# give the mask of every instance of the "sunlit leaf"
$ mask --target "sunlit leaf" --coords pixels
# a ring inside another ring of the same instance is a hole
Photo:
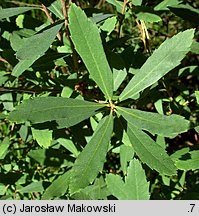
[[[168,7],[172,6],[176,6],[180,4],[182,1],[178,0],[164,0],[159,3],[159,4],[155,6],[154,10],[158,10],[156,11],[161,10],[169,10]]]
[[[16,7],[14,8],[6,8],[4,9],[0,8],[0,20],[14,16],[25,12],[30,11],[28,10],[39,9],[35,7]]]
[[[131,161],[127,171],[127,175],[125,178],[125,183],[119,175],[109,174],[106,177],[106,179],[107,185],[112,194],[120,200],[148,200],[149,198],[149,184],[146,179],[145,173],[139,161],[135,159]]]
[[[32,60],[23,60],[19,61],[17,65],[16,64],[12,71],[12,75],[16,77],[20,76],[23,72],[29,68],[37,59],[36,58]]]
[[[180,159],[175,162],[177,163],[175,163],[178,169],[187,171],[190,170],[194,170],[199,169],[199,151],[197,150],[193,151],[191,151],[188,153],[184,155],[184,159]]]
[[[199,91],[195,91],[196,99],[198,105],[199,103]]]
[[[73,192],[77,192],[81,189],[84,188],[94,181],[94,180],[100,171],[102,171],[103,166],[106,158],[106,155],[111,137],[113,129],[113,116],[110,114],[111,115],[107,116],[101,120],[90,141],[79,155],[75,162],[75,163],[72,169],[71,178],[69,189],[71,194],[75,193]]]
[[[145,89],[156,82],[162,77],[178,65],[179,65],[182,59],[183,59],[190,49],[192,42],[192,41],[194,34],[194,29],[190,29],[183,32],[178,33],[178,34],[170,39],[168,39],[160,45],[160,47],[156,50],[154,52],[147,60],[141,68],[138,73],[135,74],[135,75],[128,84],[125,88],[120,96],[120,101],[124,100],[128,98],[132,98],[141,91]]]
[[[63,195],[67,191],[69,184],[70,176],[71,172],[69,171],[66,172],[62,175],[61,175],[51,183],[51,184],[45,191],[42,196],[42,199],[49,200],[55,197],[59,197]]]
[[[162,20],[161,17],[155,14],[151,13],[143,12],[138,12],[140,13],[136,14],[138,20],[142,20],[146,22],[152,23],[156,22],[160,22]]]
[[[23,44],[21,48],[17,51],[16,55],[19,60],[31,60],[36,59],[44,54],[48,49],[54,40],[57,34],[57,33],[61,28],[63,24],[63,21],[62,23],[54,25],[47,29],[26,39]]]
[[[58,0],[57,2],[57,0],[53,2],[48,8],[51,12],[55,14],[59,19],[63,19],[63,13],[62,8],[61,1]]]
[[[127,146],[123,144],[123,145],[120,146],[120,158],[121,168],[125,176],[127,171],[127,166],[128,162],[132,159],[134,155],[134,151],[132,147],[133,146]]]
[[[185,120],[184,117],[177,115],[171,115],[169,116],[163,115],[156,113],[148,112],[135,109],[131,109],[117,106],[117,109],[118,113],[122,115],[128,122],[139,129],[143,129],[148,131],[152,133],[153,134],[158,134],[167,137],[174,137],[180,133],[185,132],[189,129],[189,121]]]
[[[113,94],[113,83],[112,72],[106,58],[102,44],[99,31],[96,25],[92,23],[92,21],[86,17],[85,13],[81,9],[80,7],[75,6],[75,4],[70,5],[69,18],[69,28],[71,35],[72,40],[75,46],[75,48],[83,60],[92,78],[97,84],[105,95],[107,99],[111,99]]]
[[[8,120],[20,123],[22,122],[29,121],[33,124],[38,123],[49,121],[56,121],[59,127],[69,127],[78,123],[86,119],[95,114],[98,109],[104,107],[104,104],[100,104],[76,99],[56,97],[39,97],[28,100],[24,101],[24,102],[15,108],[17,109],[10,113]]]
[[[131,124],[128,124],[127,129],[127,133],[134,149],[136,153],[142,161],[143,162],[147,164],[151,169],[155,169],[157,171],[161,174],[169,175],[169,176],[177,174],[176,173],[176,168],[173,161],[171,159],[167,154],[165,150],[148,136],[148,135],[135,127]]]
[[[33,140],[34,138],[40,146],[46,148],[47,148],[51,145],[52,139],[52,131],[51,131],[47,129],[43,130],[31,128],[33,136]]]
[[[44,188],[43,187],[43,182],[41,181],[37,182],[33,182],[26,186],[21,188],[22,189],[17,190],[21,193],[28,193],[39,192],[43,192]]]

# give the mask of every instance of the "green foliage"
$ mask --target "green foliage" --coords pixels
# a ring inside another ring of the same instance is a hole
[[[131,124],[139,129],[143,129],[148,131],[152,133],[153,134],[158,134],[167,137],[174,137],[178,134],[187,131],[189,128],[189,122],[180,116],[178,115],[169,115],[171,116],[162,115],[155,113],[147,112],[139,110],[126,108],[122,107],[117,107],[118,113],[122,115],[126,120],[129,124]]]
[[[11,17],[22,13],[26,12],[30,10],[37,9],[33,7],[20,7],[18,8],[10,8],[2,9],[1,7],[0,12],[0,20],[4,20],[3,19]]]
[[[75,48],[80,55],[90,73],[91,77],[99,86],[105,95],[107,99],[112,99],[113,89],[112,72],[106,58],[103,48],[102,43],[99,32],[97,26],[93,24],[91,20],[88,19],[81,9],[74,5],[73,3],[70,8],[69,17],[69,28],[71,35],[72,40],[75,46]],[[81,35],[81,37],[78,36]]]
[[[176,169],[173,162],[170,158],[166,153],[164,149],[159,145],[152,140],[154,139],[152,139],[143,132],[140,130],[136,128],[131,124],[129,124],[127,129],[127,133],[135,151],[143,162],[147,164],[151,169],[156,169],[159,173],[167,175],[173,175],[176,173]]]
[[[153,84],[157,81],[163,76],[178,65],[180,64],[180,62],[185,56],[190,49],[191,45],[193,41],[194,31],[195,30],[191,29],[180,33],[172,38],[167,40],[156,50],[154,52],[147,60],[141,68],[140,67],[139,73],[136,74],[128,84],[120,96],[120,100],[124,100],[128,98],[132,98],[136,95],[141,91]]]
[[[55,120],[58,127],[69,127],[80,122],[85,119],[95,114],[98,109],[104,106],[103,104],[99,104],[76,99],[67,98],[45,97],[41,97],[39,98],[35,98],[25,101],[17,107],[17,109],[10,114],[8,118],[9,120],[18,122],[19,123],[29,121],[33,124],[38,123]]]
[[[114,196],[121,200],[148,200],[149,198],[149,184],[146,180],[145,174],[139,161],[135,159],[131,161],[127,171],[127,175],[125,178],[125,184],[122,180],[121,177],[116,175],[110,174],[107,175],[106,180],[109,189]]]
[[[103,165],[105,161],[106,155],[108,149],[109,143],[110,138],[111,138],[113,127],[113,118],[111,114],[109,117],[106,117],[101,120],[97,128],[90,141],[83,150],[82,152],[77,158],[71,171],[71,179],[69,189],[71,194],[75,193],[73,192],[78,192],[81,188],[85,188],[90,183],[92,183],[100,171],[102,171]]]
[[[199,103],[197,53],[198,55],[198,43],[193,37],[199,35],[195,28],[198,14],[196,10],[197,4],[184,4],[180,1],[143,1],[139,0],[124,2],[116,0],[100,1],[95,7],[93,1],[77,1],[77,6],[74,2],[62,8],[61,1],[57,0],[44,6],[45,14],[40,10],[40,3],[32,7],[26,2],[27,7],[13,7],[12,3],[5,3],[0,11],[1,36],[0,47],[0,199],[132,199],[136,200],[161,199],[184,199],[191,196],[195,200],[199,195],[198,190],[193,197],[192,185],[198,185],[198,141],[199,125],[198,121]],[[190,16],[183,15],[185,10]]]

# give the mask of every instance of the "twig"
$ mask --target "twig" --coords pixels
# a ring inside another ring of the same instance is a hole
[[[1,61],[5,63],[9,63],[8,62],[6,59],[2,58],[0,58],[0,62]]]
[[[46,6],[42,4],[42,9],[45,13],[50,22],[53,24],[55,23],[51,16],[50,15],[48,10]],[[62,43],[62,38],[60,32],[58,32],[57,35],[58,40]]]
[[[127,3],[127,0],[124,0],[124,2],[122,10],[122,15],[121,19],[120,19],[117,27],[118,37],[120,37],[122,24],[125,17],[125,11]]]
[[[62,9],[65,21],[65,29],[67,27],[68,23],[68,16],[66,6],[66,2],[63,0],[59,0],[61,1]]]
[[[42,8],[41,7],[40,5],[33,4],[29,4],[24,2],[14,1],[6,1],[17,5],[25,6],[34,7]]]
[[[101,9],[104,4],[106,0],[100,0],[96,7],[96,8]]]
[[[74,66],[74,71],[78,72],[77,73],[77,75],[79,75],[79,71],[78,60],[77,54],[73,43],[70,37],[70,33],[68,27],[68,15],[69,3],[66,7],[66,4],[64,0],[60,0],[62,5],[62,9],[65,21],[65,35],[68,39],[70,43],[72,51],[72,55]],[[70,4],[70,1],[69,2]]]
[[[39,93],[47,91],[48,92],[57,92],[57,93],[61,92],[61,88],[60,90],[56,89],[33,89],[17,88],[1,87],[0,88],[0,92],[20,92],[35,93]]]
[[[127,0],[124,0],[123,8],[122,11],[122,15],[124,15],[127,2]]]

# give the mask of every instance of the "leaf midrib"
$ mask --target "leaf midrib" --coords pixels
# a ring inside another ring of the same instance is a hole
[[[70,108],[91,108],[96,106],[97,108],[98,106],[101,107],[106,106],[101,104],[97,104],[95,105],[88,105],[90,106],[86,105],[80,105],[76,106],[78,105],[67,106],[51,107],[40,110],[42,109],[39,110],[25,111],[24,110],[23,114],[35,113],[43,111],[47,111],[51,110],[53,111],[57,109],[62,109],[67,108],[65,109]],[[16,111],[17,113],[17,110]]]
[[[81,174],[78,176],[82,177],[80,176],[84,177],[85,174],[91,166],[90,167],[91,162],[96,154],[96,153],[99,149],[100,147],[105,134],[107,132],[107,128],[109,127],[112,117],[111,114],[110,114],[107,124],[101,137],[99,141],[98,142],[98,143],[93,154],[89,159],[87,163],[86,169],[84,169],[84,171],[80,173]]]
[[[147,149],[145,145],[143,145],[139,137],[133,132],[132,127],[131,129],[129,125],[129,128],[134,135],[139,141],[147,152],[151,155],[152,155],[152,157],[156,159],[161,165],[162,163],[161,164],[162,161],[155,156]],[[163,167],[167,169],[166,170],[172,171],[170,170],[166,167],[164,163],[163,162]]]
[[[96,61],[95,62],[95,58],[94,58],[92,50],[90,46],[89,45],[88,41],[86,39],[85,42],[86,40],[86,44],[88,48],[93,60],[95,64],[99,74],[102,81],[103,86],[107,95],[109,100],[111,99],[110,95],[109,94],[105,84],[104,81],[103,77],[100,71],[100,69]],[[79,22],[79,19],[77,18],[77,14],[75,13],[76,16],[75,16],[78,23],[80,27],[80,29],[82,33],[82,36],[83,34],[85,39],[85,36],[85,35],[81,25]],[[92,25],[92,22],[86,17],[89,23],[90,22]],[[73,11],[75,11],[74,9]]]
[[[121,100],[127,95],[131,92],[132,92],[132,90],[136,88],[139,84],[151,75],[151,73],[153,73],[156,69],[157,71],[157,69],[164,60],[169,57],[169,54],[170,56],[172,52],[172,54],[178,51],[172,51],[174,50],[170,48],[167,52],[169,53],[165,56],[167,57],[162,56],[162,60],[152,69],[150,73],[149,73],[140,80],[140,82],[138,82],[134,85],[132,89],[127,92],[121,97]],[[131,94],[131,97],[138,93],[140,92],[134,92],[132,96]],[[140,74],[140,72],[145,65],[145,63],[141,68],[139,72]],[[132,81],[133,83],[133,79],[132,77]],[[168,51],[172,50],[171,51],[171,52]],[[176,64],[171,64],[174,65]],[[168,71],[169,72],[171,69]],[[178,41],[179,43],[179,40]],[[158,52],[158,49],[157,50]]]
[[[119,109],[123,112],[128,114],[131,115],[131,116],[141,120],[141,121],[148,122],[153,124],[162,126],[162,123],[158,122],[160,121],[156,122],[151,119],[145,119],[140,116],[136,116],[138,115],[132,113],[125,110],[121,107],[117,107],[117,109]],[[175,133],[170,133],[167,135],[173,135],[177,134],[177,132]],[[142,127],[144,128],[142,129],[148,129],[150,132],[150,129]],[[131,125],[132,123],[128,121]],[[164,117],[168,117],[170,116],[166,116]]]

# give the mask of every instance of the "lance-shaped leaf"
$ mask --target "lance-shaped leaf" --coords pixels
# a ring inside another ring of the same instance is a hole
[[[136,153],[142,161],[143,162],[147,164],[151,169],[155,169],[157,171],[161,174],[169,175],[169,176],[177,174],[176,173],[176,168],[173,161],[171,159],[166,153],[164,149],[154,141],[145,133],[133,126],[132,124],[128,124],[127,127],[127,133],[134,149]]]
[[[58,17],[59,19],[63,19],[63,17],[62,6],[61,1],[57,0],[59,1],[54,1],[48,8],[51,12],[55,14],[57,18]]]
[[[22,193],[26,193],[39,192],[43,192],[44,188],[43,190],[43,182],[41,181],[37,181],[39,182],[33,182],[26,186],[21,188],[21,189],[18,190],[18,192]]]
[[[34,35],[26,39],[22,46],[17,52],[16,55],[18,59],[23,60],[29,60],[38,59],[38,57],[42,56],[48,49],[52,43],[56,36],[58,31],[59,31],[63,24],[63,21],[61,24],[57,24],[45,30],[40,33]]]
[[[106,177],[106,181],[108,188],[114,196],[118,198],[120,200],[148,200],[149,198],[149,184],[146,179],[145,173],[139,161],[135,159],[131,161],[127,171],[127,175],[125,178],[125,184],[119,175],[108,174]]]
[[[99,31],[96,25],[89,19],[87,17],[83,11],[73,3],[70,8],[69,15],[69,29],[71,34],[71,38],[75,46],[75,48],[81,57],[85,64],[90,74],[92,79],[94,80],[105,95],[107,99],[111,99],[113,92],[113,83],[112,72],[108,63],[106,57],[103,47]]]
[[[187,131],[189,128],[189,121],[185,120],[184,117],[177,115],[172,115],[168,116],[159,114],[157,113],[148,112],[135,109],[131,109],[122,107],[117,107],[117,109],[118,113],[122,115],[126,120],[129,123],[133,125],[139,129],[143,129],[148,131],[152,133],[153,134],[158,134],[162,136],[169,137],[174,137],[180,133]]]
[[[57,178],[57,179],[53,181],[51,185],[47,188],[42,196],[42,199],[49,200],[53,198],[54,197],[59,197],[63,195],[67,190],[69,185],[70,175],[71,175],[71,171],[70,170],[68,171],[62,175]]]
[[[82,100],[68,98],[54,97],[40,97],[31,99],[25,101],[16,108],[8,117],[9,120],[14,121],[19,123],[27,121],[30,121],[32,124],[45,122],[48,121],[56,121],[59,127],[59,128],[64,127],[69,127],[78,123],[86,119],[95,114],[98,109],[106,105],[100,104],[89,102]]]
[[[34,59],[27,60],[23,60],[19,61],[17,65],[16,64],[12,71],[12,75],[16,77],[18,77],[33,64],[37,59],[38,58],[34,58]]]
[[[168,39],[164,42],[161,45],[147,60],[144,64],[140,69],[138,73],[134,76],[125,88],[120,96],[120,101],[124,100],[128,98],[132,98],[141,91],[145,89],[156,82],[166,74],[174,68],[179,65],[181,61],[185,56],[188,51],[189,51],[192,44],[192,40],[194,35],[194,29],[190,29],[183,32],[181,32],[175,36],[170,39]]]
[[[94,180],[98,174],[102,169],[106,158],[106,154],[108,150],[109,142],[110,141],[113,129],[113,117],[111,113],[109,116],[107,116],[101,120],[93,136],[90,141],[79,155],[77,159],[76,160],[71,172],[71,181],[69,187],[70,193],[73,194],[74,192],[78,192],[80,189],[84,188],[94,181]]]
[[[188,170],[194,170],[199,169],[199,150],[193,150],[195,151],[190,151],[190,152],[184,155],[184,160],[179,159],[179,160],[176,161],[176,165],[178,169],[187,171]],[[187,155],[187,159],[186,157]]]
[[[28,11],[30,10],[37,9],[39,8],[33,7],[17,7],[13,8],[6,8],[4,9],[0,8],[0,20],[5,19],[3,18],[7,18],[23,13]]]

